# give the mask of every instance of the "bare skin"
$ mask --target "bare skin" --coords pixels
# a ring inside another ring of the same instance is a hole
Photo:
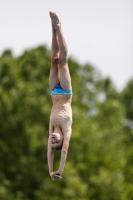
[[[54,95],[52,96],[52,100],[53,104],[50,117],[49,131],[48,146],[48,150],[47,154],[48,160],[49,173],[52,179],[54,180],[58,180],[62,178],[62,176],[66,160],[71,134],[72,118],[72,111],[71,107],[72,95],[66,95],[63,94],[59,95]],[[52,27],[52,65],[50,71],[50,75],[49,79],[50,85],[50,90],[52,90],[60,83],[61,87],[65,90],[71,90],[71,80],[68,66],[67,57],[68,51],[65,39],[64,38],[61,27],[61,24],[58,17],[55,12],[49,12],[50,15]],[[58,148],[58,147],[62,146],[60,163],[59,168],[57,171],[53,172],[54,153],[54,149]]]

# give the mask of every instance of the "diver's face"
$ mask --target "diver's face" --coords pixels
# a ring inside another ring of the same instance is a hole
[[[53,144],[57,144],[61,141],[60,140],[61,137],[59,133],[52,133],[51,139],[51,143]]]
[[[63,138],[62,134],[58,133],[52,133],[51,138],[51,144],[52,148],[55,148],[61,146],[62,142],[63,142]]]

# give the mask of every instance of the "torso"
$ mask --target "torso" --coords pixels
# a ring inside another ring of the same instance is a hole
[[[64,134],[65,134],[65,133],[70,126],[71,128],[72,122],[72,111],[71,107],[72,95],[53,95],[52,98],[53,104],[51,112],[50,121],[52,127],[54,127],[56,125],[60,126]]]

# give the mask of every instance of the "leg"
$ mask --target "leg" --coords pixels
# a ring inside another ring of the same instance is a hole
[[[53,23],[52,26],[52,60],[51,58],[52,62],[52,66],[51,66],[49,79],[50,85],[50,90],[54,89],[59,82],[58,66],[58,62],[59,58],[58,59],[59,55],[59,48],[57,36],[56,31],[53,26]]]
[[[68,51],[65,39],[62,32],[61,28],[61,24],[56,14],[51,12],[50,13],[50,14],[54,28],[55,28],[58,39],[59,49],[59,67],[58,65],[59,73],[59,80],[61,85],[63,89],[67,90],[71,90],[71,80],[68,66],[67,57]]]

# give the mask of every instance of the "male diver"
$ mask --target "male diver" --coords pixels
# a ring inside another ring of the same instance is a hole
[[[52,66],[51,66],[49,79],[50,85],[50,91],[53,103],[50,118],[49,128],[48,149],[47,153],[49,172],[50,175],[53,180],[60,180],[62,177],[63,172],[66,160],[69,145],[71,134],[72,128],[72,111],[71,106],[72,96],[72,92],[71,79],[68,66],[67,57],[68,51],[66,42],[62,32],[61,25],[61,24],[58,17],[55,12],[50,12],[49,14],[51,19],[52,29]],[[54,150],[61,150],[61,155],[60,164],[58,170],[54,172],[53,170],[54,154]]]

